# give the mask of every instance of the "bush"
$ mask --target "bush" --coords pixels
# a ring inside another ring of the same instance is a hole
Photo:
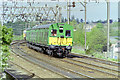
[[[13,38],[13,40],[23,40],[23,35],[14,35]]]
[[[105,30],[106,30],[102,24],[100,23],[99,23],[95,26],[97,27],[95,27],[90,31],[92,32],[87,32],[87,36],[86,43],[88,47],[87,51],[86,49],[86,54],[92,54],[94,52],[103,52],[103,46],[104,48],[107,44],[107,34]],[[77,28],[77,31],[74,31],[74,35],[73,40],[75,42],[74,45],[81,45],[83,48],[85,44],[85,33],[83,28],[83,24],[81,24],[82,26]]]
[[[1,45],[1,51],[0,52],[2,53],[1,57],[2,59],[2,63],[4,64],[1,64],[2,66],[3,71],[7,66],[7,60],[9,59],[10,55],[9,51],[9,47],[8,47],[12,41],[13,34],[13,30],[10,28],[5,27],[7,26],[1,26],[0,24],[1,31],[0,29],[0,33],[2,33],[2,35],[0,35]]]

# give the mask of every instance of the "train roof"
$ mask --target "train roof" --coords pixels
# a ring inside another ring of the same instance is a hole
[[[31,29],[42,28],[49,28],[49,26],[53,25],[51,24],[47,24],[45,25],[41,25],[35,26]]]
[[[57,24],[57,26],[61,26],[66,25],[65,23],[55,23],[53,24],[49,24],[41,25],[37,25],[31,28],[26,29],[29,30],[44,28],[48,28],[52,25],[56,25]],[[69,24],[67,24],[67,25],[68,25]]]
[[[26,29],[28,30],[41,28],[49,28],[49,26],[53,25],[51,24],[46,24],[44,25],[37,25],[31,28]]]

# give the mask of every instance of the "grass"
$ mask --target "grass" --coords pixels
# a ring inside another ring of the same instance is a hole
[[[111,58],[108,58],[109,61],[112,61],[119,62],[120,60]]]
[[[72,52],[76,53],[85,54],[85,51],[80,50],[75,48],[72,48]]]
[[[23,35],[14,35],[13,38],[13,40],[23,40]]]
[[[84,53],[86,52],[81,50],[74,48],[73,47],[71,52],[79,54],[81,54],[85,55],[90,56],[94,55],[95,58],[106,59],[107,60],[116,62],[120,61],[120,60],[111,58],[105,58],[104,55],[105,54],[98,53],[88,54]]]

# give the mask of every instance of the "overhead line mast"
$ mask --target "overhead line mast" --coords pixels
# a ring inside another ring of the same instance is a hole
[[[109,35],[109,31],[110,23],[109,25],[110,21],[109,23],[110,19],[110,2],[111,1],[107,0],[107,59],[109,56],[109,50],[110,42],[109,44],[110,39]]]

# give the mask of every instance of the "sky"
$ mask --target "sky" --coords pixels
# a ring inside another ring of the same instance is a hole
[[[95,3],[91,2],[93,3],[88,3],[87,6],[87,21],[91,21],[102,20],[106,20],[107,18],[107,4],[104,2],[99,3]],[[84,12],[85,11],[81,11],[79,10],[84,10],[84,8],[79,4],[81,3],[77,3],[75,8],[71,8],[71,15],[73,15],[77,18],[83,18],[84,20],[84,15],[85,17]],[[118,19],[118,3],[116,2],[111,2],[110,5],[110,18],[114,20],[114,21]]]
[[[107,6],[106,2],[101,2],[97,3],[93,2],[89,2],[88,4],[87,2],[87,21],[93,21],[102,20],[106,20],[107,18]],[[73,16],[74,14],[75,18],[83,19],[84,21],[84,11],[80,11],[80,10],[84,10],[83,6],[79,3],[77,2],[76,1],[74,9],[73,7],[71,7],[70,16]],[[118,18],[118,2],[110,2],[110,19],[113,19],[115,22]],[[47,2],[48,5],[51,6],[55,6],[57,4],[62,7],[62,16],[67,18],[67,6],[66,8],[67,2],[54,2],[50,3],[52,2]],[[39,5],[42,6],[47,3],[46,2],[43,2],[43,3]],[[0,5],[1,7],[1,2]]]

